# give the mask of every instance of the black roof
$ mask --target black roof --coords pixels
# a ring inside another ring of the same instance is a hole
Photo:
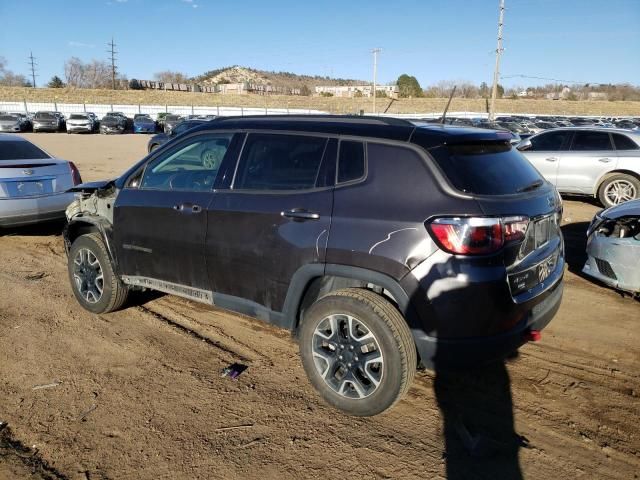
[[[191,132],[222,129],[273,130],[280,130],[331,134],[370,137],[400,141],[410,141],[426,146],[442,144],[452,140],[458,141],[489,140],[507,140],[511,138],[510,134],[483,129],[445,125],[387,117],[330,115],[264,115],[260,116],[228,117],[219,117],[194,128]]]

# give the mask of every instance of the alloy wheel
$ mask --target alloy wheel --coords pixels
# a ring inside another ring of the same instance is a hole
[[[620,179],[612,182],[606,187],[605,194],[607,199],[613,206],[637,198],[638,193],[634,184],[627,180]]]
[[[102,297],[104,286],[104,278],[102,268],[98,259],[92,251],[86,248],[79,249],[74,258],[74,263],[73,276],[77,290],[86,301],[93,304],[97,303]]]
[[[369,396],[376,391],[382,380],[384,360],[379,342],[371,330],[361,320],[346,314],[335,314],[326,317],[317,324],[312,339],[312,354],[317,372],[331,389],[338,394],[346,398],[361,399]]]

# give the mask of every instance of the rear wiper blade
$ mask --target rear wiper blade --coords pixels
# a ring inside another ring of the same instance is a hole
[[[543,180],[537,180],[533,182],[532,183],[518,189],[516,193],[520,193],[534,190],[538,188],[544,184]]]

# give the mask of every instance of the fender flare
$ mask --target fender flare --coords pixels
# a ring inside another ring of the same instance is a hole
[[[112,233],[112,226],[107,220],[99,217],[84,216],[72,217],[65,226],[62,234],[64,239],[65,246],[65,250],[68,255],[73,240],[78,236],[73,234],[79,229],[88,226],[98,231],[104,241],[106,248],[115,271],[117,271],[117,260],[114,249],[112,247],[111,235]]]
[[[285,327],[292,331],[296,329],[299,323],[298,315],[305,295],[309,286],[314,279],[325,276],[343,277],[377,285],[390,292],[397,304],[398,308],[410,327],[420,323],[416,312],[412,305],[411,299],[414,289],[410,288],[409,292],[399,281],[390,276],[383,273],[359,267],[333,264],[309,264],[299,268],[292,277],[283,308],[283,315],[286,323]]]

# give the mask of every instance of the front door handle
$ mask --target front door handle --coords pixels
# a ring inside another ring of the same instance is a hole
[[[610,158],[605,158],[607,157],[598,159],[599,162],[604,163],[608,163],[612,161]]]
[[[545,160],[549,162],[554,162],[558,161],[558,157],[547,157]]]
[[[321,216],[317,213],[308,211],[304,209],[298,208],[287,210],[281,212],[281,216],[294,219],[301,220],[318,220]]]
[[[183,203],[181,204],[177,204],[173,206],[173,209],[180,213],[185,214],[198,213],[202,212],[202,208],[200,205],[189,203]]]

